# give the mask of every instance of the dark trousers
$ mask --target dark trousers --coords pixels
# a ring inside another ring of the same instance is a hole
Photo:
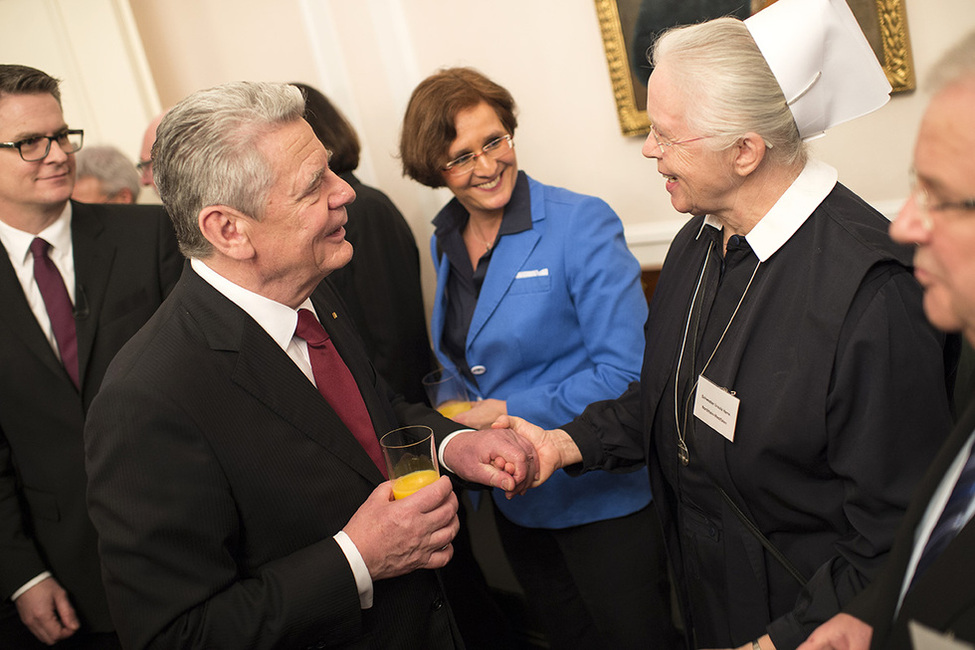
[[[682,647],[681,637],[674,624],[670,585],[663,541],[656,513],[652,505],[629,516],[558,530],[527,528],[514,524],[496,511],[497,526],[508,559],[533,611],[553,649],[603,648],[615,650]]]

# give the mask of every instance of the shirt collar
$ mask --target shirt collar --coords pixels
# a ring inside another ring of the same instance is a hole
[[[789,240],[835,187],[838,177],[837,170],[826,163],[810,158],[799,175],[771,208],[744,238],[760,260],[764,262]],[[706,215],[702,227],[702,232],[705,225],[720,229],[722,225],[710,215]]]
[[[50,244],[49,256],[53,259],[61,259],[70,258],[73,252],[71,232],[72,213],[71,202],[68,201],[59,217],[50,225],[36,235],[22,231],[0,221],[0,241],[8,253],[10,259],[20,264],[26,264],[30,253],[29,248],[35,237],[40,237]]]
[[[297,323],[297,310],[248,290],[223,277],[209,267],[201,259],[193,258],[190,263],[194,271],[215,289],[243,310],[261,326],[282,349],[286,350],[294,336]],[[309,297],[299,308],[306,308],[316,314]]]

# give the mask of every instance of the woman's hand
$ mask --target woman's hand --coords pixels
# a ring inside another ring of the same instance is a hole
[[[473,401],[471,409],[455,415],[452,419],[461,424],[477,430],[489,429],[494,422],[503,415],[507,415],[506,401],[494,399],[486,399],[479,401]]]

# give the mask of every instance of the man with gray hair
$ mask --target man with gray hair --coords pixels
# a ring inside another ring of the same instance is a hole
[[[77,177],[72,196],[74,200],[89,203],[116,203],[131,204],[136,202],[140,188],[139,174],[134,164],[118,149],[112,146],[104,145],[85,148],[77,154]]]
[[[869,588],[842,613],[818,628],[800,650],[841,650],[931,648],[970,648],[975,639],[975,524],[971,519],[975,506],[975,406],[971,402],[917,488],[883,571]],[[973,31],[943,57],[935,69],[932,98],[922,120],[914,152],[914,184],[910,197],[889,231],[895,241],[915,245],[915,274],[925,290],[924,307],[928,319],[941,330],[961,332],[969,342],[975,344],[975,136],[975,34]]]
[[[435,570],[450,561],[458,503],[446,476],[402,500],[393,500],[376,435],[409,424],[427,425],[439,440],[456,431],[443,464],[471,479],[513,490],[532,471],[530,450],[509,431],[457,432],[458,426],[424,405],[412,405],[392,393],[370,363],[339,297],[323,278],[350,260],[353,247],[345,240],[346,205],[355,198],[351,188],[328,167],[328,153],[303,117],[303,96],[293,85],[239,82],[193,93],[170,111],[160,124],[152,153],[154,180],[176,226],[181,249],[191,261],[169,299],[114,360],[85,430],[89,510],[99,535],[105,587],[122,644],[130,648],[386,647],[453,648],[462,645]],[[480,435],[496,441],[498,454],[475,455],[472,441]]]

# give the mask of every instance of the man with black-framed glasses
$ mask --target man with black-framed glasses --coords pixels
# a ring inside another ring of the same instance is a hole
[[[177,281],[182,265],[171,224],[161,207],[88,205],[69,201],[76,179],[75,153],[82,148],[84,131],[68,127],[62,112],[58,80],[32,67],[0,64],[0,520],[0,638],[4,647],[39,648],[54,644],[76,648],[118,648],[102,588],[95,532],[87,516],[82,432],[87,409],[114,354],[148,318]]]

